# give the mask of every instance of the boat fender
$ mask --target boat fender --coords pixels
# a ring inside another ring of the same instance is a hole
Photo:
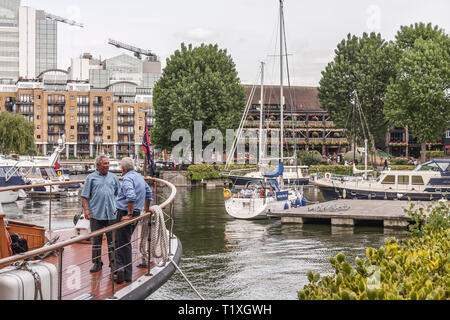
[[[307,200],[308,199],[304,198],[302,200],[302,206],[307,206]]]
[[[347,195],[346,189],[343,189],[342,195],[343,199],[346,199]]]
[[[284,207],[284,210],[289,210],[289,205],[287,202]]]
[[[229,189],[225,189],[223,194],[224,196],[224,198],[229,199],[232,197],[232,194],[230,190]]]
[[[331,179],[332,175],[330,172],[326,172],[328,173],[325,173],[325,178],[327,179]]]
[[[303,202],[298,198],[297,197],[295,204],[297,207],[302,207],[303,206]]]

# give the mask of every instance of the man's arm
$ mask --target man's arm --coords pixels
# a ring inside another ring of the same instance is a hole
[[[90,220],[91,218],[91,213],[89,209],[88,200],[86,198],[82,197],[81,200],[82,198],[82,205],[84,212],[84,216],[86,220]]]

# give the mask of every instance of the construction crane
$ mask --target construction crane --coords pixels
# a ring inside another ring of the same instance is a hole
[[[75,22],[75,21],[63,18],[63,17],[58,16],[45,12],[45,17],[50,20],[51,20],[68,24],[73,26],[77,26],[83,28],[84,26],[83,24]]]
[[[150,50],[146,50],[139,48],[120,42],[110,39],[109,38],[108,43],[118,48],[120,48],[133,52],[135,57],[141,60],[142,59],[142,55],[149,57],[157,57]]]

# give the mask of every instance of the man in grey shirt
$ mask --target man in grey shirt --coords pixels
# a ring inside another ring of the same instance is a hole
[[[116,214],[115,199],[120,189],[120,184],[117,176],[109,172],[109,159],[105,156],[99,156],[95,161],[97,170],[93,173],[89,175],[86,181],[81,195],[85,218],[90,221],[91,232],[99,230],[115,224],[117,219]],[[98,272],[102,269],[103,263],[101,257],[103,235],[92,238],[92,258],[93,266],[90,271],[92,273]],[[107,236],[109,261],[111,266],[112,255],[114,251],[114,245],[112,242],[112,235],[110,232],[106,234]]]

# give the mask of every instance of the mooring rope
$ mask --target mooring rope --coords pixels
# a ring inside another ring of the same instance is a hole
[[[199,296],[201,300],[205,300],[201,294],[196,289],[173,259],[172,257],[169,257],[169,236],[167,232],[164,217],[164,212],[160,206],[153,206],[152,208],[156,213],[151,217],[152,221],[151,228],[151,261],[158,267],[163,267],[166,263],[166,261],[170,261],[181,274],[188,284],[195,292]],[[148,220],[144,220],[142,227],[141,234],[140,251],[144,262],[149,261],[146,246],[149,233]]]

